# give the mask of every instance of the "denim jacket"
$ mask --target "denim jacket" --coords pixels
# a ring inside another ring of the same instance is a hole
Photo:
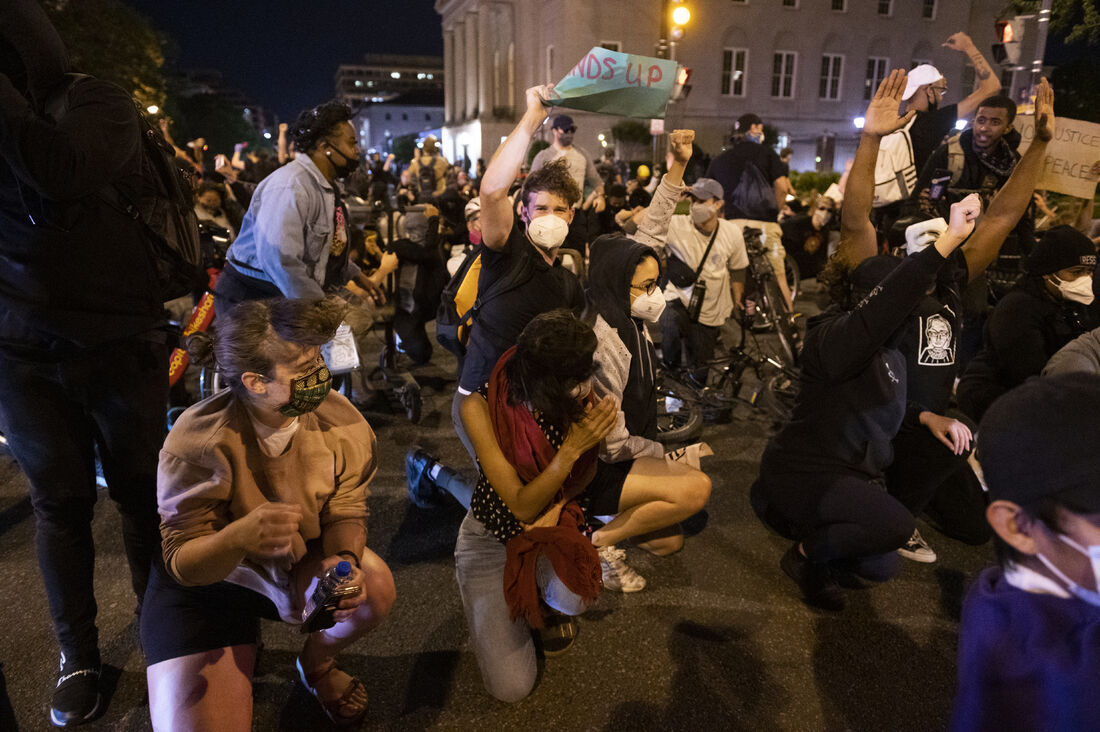
[[[335,201],[334,190],[307,154],[299,154],[294,160],[274,172],[262,181],[256,189],[242,224],[240,233],[229,249],[228,257],[231,263],[245,275],[272,283],[287,297],[317,299],[323,297],[323,286],[333,236]],[[340,284],[355,278],[361,270],[349,261]]]

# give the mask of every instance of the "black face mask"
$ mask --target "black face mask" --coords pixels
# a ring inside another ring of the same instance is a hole
[[[348,156],[334,146],[330,144],[330,151],[328,151],[328,156],[333,165],[336,178],[345,178],[358,169],[361,163],[361,159],[357,157],[353,158]],[[344,159],[343,163],[339,165],[332,161],[331,154],[334,151]]]

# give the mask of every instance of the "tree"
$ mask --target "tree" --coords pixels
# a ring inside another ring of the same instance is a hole
[[[1100,0],[1053,0],[1052,6],[1051,31],[1064,37],[1067,42],[1072,43],[1083,41],[1087,43],[1100,43]],[[1022,14],[1038,12],[1041,5],[1040,0],[1013,0],[1006,9],[1005,14]]]
[[[172,122],[172,133],[176,143],[182,146],[188,141],[201,137],[205,138],[211,155],[218,153],[231,154],[235,143],[248,141],[250,151],[259,146],[271,146],[268,142],[261,139],[255,128],[244,119],[241,107],[217,93],[201,93],[187,96],[172,94],[166,110]]]
[[[393,139],[392,148],[392,152],[399,163],[406,164],[411,162],[416,153],[416,134],[409,134],[396,137]]]
[[[144,16],[117,0],[42,0],[43,6],[65,44],[74,69],[117,84],[130,93],[144,106],[152,104],[164,106],[166,87],[162,70],[166,39],[158,33]]]

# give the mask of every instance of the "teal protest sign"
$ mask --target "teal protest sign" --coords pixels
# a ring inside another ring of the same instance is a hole
[[[554,88],[552,98],[546,101],[549,105],[613,115],[643,118],[661,118],[665,116],[666,106],[675,85],[678,64],[674,61],[612,51],[595,46]]]

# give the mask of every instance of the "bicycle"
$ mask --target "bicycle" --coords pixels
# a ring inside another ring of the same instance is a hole
[[[656,386],[658,440],[664,444],[682,443],[692,439],[701,431],[708,413],[715,414],[741,403],[766,412],[779,424],[790,420],[798,387],[799,372],[794,366],[765,351],[756,335],[748,325],[748,316],[742,315],[739,319],[741,326],[741,342],[724,355],[706,362],[706,375],[701,381],[692,376],[690,368],[671,373],[663,369],[658,371]],[[745,373],[750,371],[756,378],[747,397],[741,395],[746,385]],[[748,342],[752,338],[751,350]]]
[[[744,239],[749,261],[746,286],[745,316],[754,320],[748,324],[751,328],[775,332],[781,350],[780,359],[785,366],[796,367],[801,341],[801,334],[796,322],[799,316],[788,307],[779,287],[775,272],[765,253],[762,230],[754,227],[744,227]],[[797,264],[788,258],[787,277],[798,277]],[[792,287],[792,298],[796,290]]]

